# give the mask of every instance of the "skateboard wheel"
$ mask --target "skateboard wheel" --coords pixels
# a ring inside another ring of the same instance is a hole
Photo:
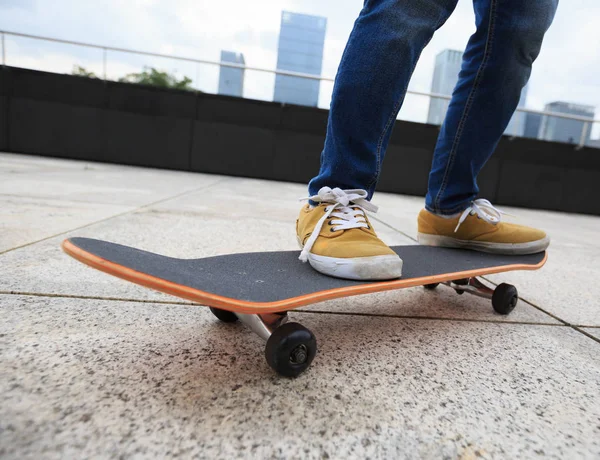
[[[518,301],[518,292],[515,286],[506,283],[502,283],[496,287],[493,293],[492,300],[492,304],[495,311],[500,314],[505,315],[509,314],[515,307]]]
[[[465,278],[461,279],[455,280],[452,282],[457,285],[461,285],[464,286],[469,284],[469,278]],[[464,290],[456,289],[455,288],[455,292],[459,295],[463,295],[465,291]]]
[[[275,329],[267,341],[265,352],[265,357],[269,366],[279,374],[288,377],[296,377],[309,367],[316,354],[317,348],[316,339],[312,332],[300,324],[291,322],[293,323],[286,323]]]
[[[216,308],[212,307],[209,307],[214,316],[220,320],[220,321],[228,323],[232,323],[238,321],[238,318],[235,313],[229,311]]]
[[[439,285],[439,283],[430,283],[432,284],[428,284],[424,285],[424,288],[428,290],[435,290]]]

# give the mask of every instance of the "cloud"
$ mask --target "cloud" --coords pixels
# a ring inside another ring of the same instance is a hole
[[[32,10],[34,6],[34,0],[0,0],[0,9],[12,9],[10,8],[18,9],[16,8],[27,10]]]

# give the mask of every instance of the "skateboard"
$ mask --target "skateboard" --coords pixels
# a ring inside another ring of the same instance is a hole
[[[325,300],[417,286],[434,289],[440,284],[445,284],[460,294],[467,293],[490,299],[494,310],[501,315],[509,314],[517,305],[518,293],[514,286],[504,283],[492,289],[476,277],[485,275],[516,270],[537,270],[548,260],[545,252],[529,255],[497,255],[466,250],[414,245],[391,247],[404,261],[402,278],[389,281],[355,281],[330,277],[319,273],[298,260],[299,251],[241,253],[194,259],[181,259],[169,257],[101,240],[74,237],[64,241],[61,246],[65,252],[79,261],[96,269],[131,282],[207,306],[218,319],[225,322],[241,321],[266,341],[265,356],[270,367],[282,376],[296,377],[309,367],[317,351],[316,339],[312,332],[298,323],[287,321],[287,311]]]

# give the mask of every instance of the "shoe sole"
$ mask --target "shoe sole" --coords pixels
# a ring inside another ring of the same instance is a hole
[[[488,253],[512,255],[522,255],[538,253],[546,250],[550,243],[550,238],[547,236],[542,239],[525,243],[503,243],[481,242],[469,240],[462,240],[444,236],[427,234],[419,232],[417,237],[418,241],[421,245],[453,248],[469,249]]]
[[[378,281],[396,279],[401,277],[402,273],[403,261],[396,255],[392,255],[352,258],[335,258],[308,253],[308,261],[312,268],[321,273],[332,277],[362,281],[374,280]],[[304,247],[298,238],[297,240],[301,249]]]
[[[309,253],[308,260],[311,266],[319,272],[333,277],[354,280],[387,280],[400,278],[402,274],[402,268],[403,262],[398,256],[392,255],[352,258],[333,258]]]

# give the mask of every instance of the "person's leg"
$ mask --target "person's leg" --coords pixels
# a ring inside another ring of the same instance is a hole
[[[475,198],[479,192],[476,179],[479,172],[493,152],[518,103],[522,89],[530,76],[532,64],[539,54],[543,37],[551,23],[559,0],[474,0],[477,29],[468,44],[459,78],[436,146],[426,200],[426,210],[421,211],[418,218],[418,241],[426,245],[465,248],[487,252],[507,254],[526,254],[540,252],[548,247],[550,239],[542,230],[515,224],[502,222],[501,213],[487,200]]]
[[[455,8],[457,0],[366,0],[350,36],[337,73],[333,91],[325,144],[322,152],[320,173],[309,183],[309,195],[316,195],[322,187],[367,190],[369,200],[376,186],[385,152],[396,117],[404,99],[409,81],[422,50],[430,40],[433,34],[447,19]]]
[[[300,212],[296,225],[297,237],[302,250],[300,258],[322,273],[336,277],[365,280],[393,279],[401,276],[403,262],[396,253],[378,238],[365,212],[377,210],[369,201],[375,189],[384,155],[397,114],[401,106],[411,75],[422,50],[437,29],[444,23],[455,7],[457,0],[366,0],[348,41],[336,76],[320,172],[309,184],[309,195],[312,199]]]
[[[436,145],[426,200],[426,210],[441,215],[453,215],[466,209],[479,192],[476,179],[478,174],[495,149],[518,104],[522,89],[529,79],[533,62],[539,54],[544,34],[551,25],[559,0],[474,0],[477,30],[471,38],[465,51],[458,83],[455,89]]]

